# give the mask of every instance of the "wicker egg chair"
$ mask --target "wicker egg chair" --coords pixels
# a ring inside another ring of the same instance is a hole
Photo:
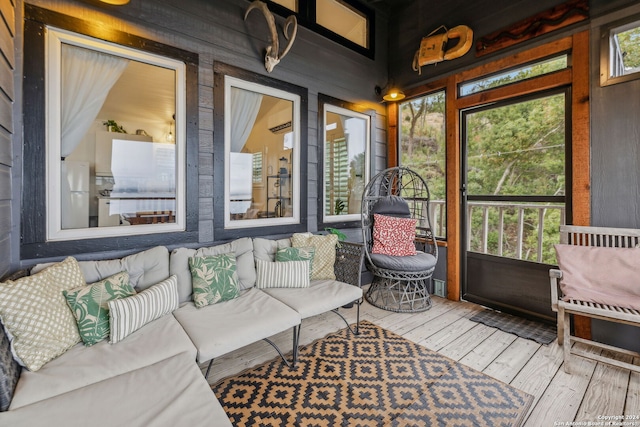
[[[431,299],[429,293],[429,286],[437,262],[438,252],[429,215],[430,194],[427,184],[416,172],[404,167],[395,167],[384,170],[373,177],[364,189],[362,201],[362,228],[366,265],[375,277],[364,297],[367,301],[377,307],[397,312],[418,312],[431,308]],[[415,238],[416,255],[395,256],[377,253],[373,253],[374,241],[374,214],[402,218],[411,218],[416,220]]]

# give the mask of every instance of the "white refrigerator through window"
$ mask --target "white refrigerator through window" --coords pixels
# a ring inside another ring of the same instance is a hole
[[[63,229],[89,228],[90,177],[89,162],[64,160],[62,163],[62,176],[67,178],[62,180],[61,199],[61,220]]]

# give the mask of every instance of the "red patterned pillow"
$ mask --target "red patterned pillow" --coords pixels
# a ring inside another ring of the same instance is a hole
[[[405,256],[416,255],[416,251],[414,243],[417,219],[401,218],[382,215],[378,214],[374,214],[373,239],[373,244],[372,253],[395,256]]]

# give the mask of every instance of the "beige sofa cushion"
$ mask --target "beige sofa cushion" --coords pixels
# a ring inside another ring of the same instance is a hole
[[[79,427],[102,427],[125,426],[129,427],[202,426],[226,427],[232,425],[190,354],[182,353],[122,375],[113,377],[92,385],[15,410],[0,414],[0,425],[18,427],[50,427],[54,426]],[[123,395],[124,390],[130,391]]]
[[[192,300],[192,279],[189,267],[189,258],[223,254],[228,253],[235,253],[239,284],[241,290],[251,288],[255,286],[256,278],[255,266],[253,258],[253,245],[251,239],[247,237],[235,240],[228,243],[211,247],[206,247],[197,249],[183,248],[174,249],[171,253],[169,266],[171,275],[176,275],[178,279],[178,288],[180,304]]]
[[[183,352],[189,353],[192,361],[196,359],[196,352],[193,344],[180,325],[172,315],[167,315],[146,325],[117,344],[109,344],[106,340],[89,347],[78,344],[56,359],[48,363],[36,372],[23,370],[9,409],[15,409],[96,383],[152,364]]]
[[[361,298],[363,294],[361,288],[341,282],[332,280],[313,280],[308,288],[298,288],[294,289],[278,288],[269,288],[262,291],[282,302],[299,313],[302,319],[305,319],[340,307],[353,302]]]
[[[254,288],[243,292],[238,298],[197,309],[192,302],[187,303],[173,313],[190,337],[197,349],[197,363],[202,363],[252,343],[271,336],[300,324],[300,316],[296,312],[277,300],[267,295],[259,289]]]
[[[130,278],[130,282],[134,287],[138,291],[145,289],[169,277],[169,253],[166,247],[160,246],[118,259],[93,261],[79,261],[80,267],[87,283],[97,282],[103,279],[116,274],[122,271],[128,271]],[[50,265],[50,264],[38,264],[31,269],[32,274]]]
[[[291,247],[291,240],[287,238],[275,240],[271,239],[259,238],[253,238],[253,250],[255,259],[258,260],[274,262],[275,260],[276,254],[279,249]]]

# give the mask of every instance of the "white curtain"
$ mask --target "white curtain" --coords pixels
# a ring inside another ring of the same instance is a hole
[[[230,149],[231,152],[241,152],[252,130],[261,105],[263,95],[255,92],[231,87],[231,114],[230,118],[231,122],[230,133],[231,138]]]
[[[74,151],[96,118],[106,99],[111,89],[127,67],[129,60],[91,50],[63,44],[62,46],[61,85],[61,156],[66,157]]]
[[[106,99],[111,89],[123,73],[128,64],[129,60],[78,47],[62,44],[61,83],[61,157],[65,158],[74,151],[96,118]],[[74,179],[70,174],[64,160],[61,164],[61,225],[63,229],[84,228],[88,226],[88,209],[86,214],[77,212],[78,208],[77,203],[73,202],[71,185],[69,181]]]

